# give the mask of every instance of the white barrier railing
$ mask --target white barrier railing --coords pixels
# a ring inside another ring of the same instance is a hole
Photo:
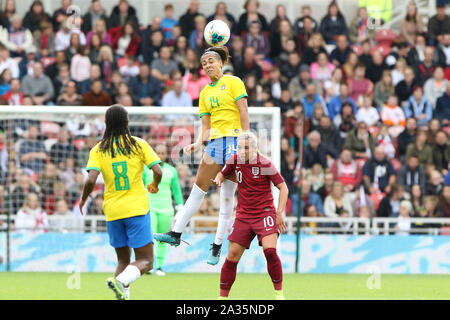
[[[357,217],[345,218],[311,217],[301,217],[301,229],[302,233],[313,234],[322,233],[334,233],[360,235],[375,235],[382,234],[387,235],[396,231],[395,225],[399,222],[399,218],[361,218]],[[43,231],[72,232],[76,231],[89,232],[106,232],[105,216],[85,216],[81,217],[75,216],[68,217],[62,216],[47,216],[48,226],[37,229]],[[449,227],[448,235],[450,232],[450,218],[410,218],[411,226],[409,230],[410,233],[437,235],[441,234],[443,227]],[[217,225],[218,218],[214,216],[206,216],[204,217],[194,216],[189,223],[185,232],[195,233],[206,232],[215,232]],[[297,217],[288,216],[286,220],[288,234],[294,234],[296,231]],[[7,215],[0,215],[0,230],[6,230]],[[11,230],[16,230],[15,225],[16,215],[10,215]],[[426,223],[427,227],[418,228],[413,226]]]

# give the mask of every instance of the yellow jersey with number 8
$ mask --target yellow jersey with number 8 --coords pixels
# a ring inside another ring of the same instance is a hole
[[[208,84],[201,92],[199,98],[199,114],[200,118],[205,115],[211,115],[211,128],[210,139],[214,139],[229,136],[237,137],[242,130],[239,110],[237,106],[237,100],[248,96],[243,81],[237,77],[229,75],[224,75],[213,84]]]
[[[86,170],[95,170],[102,173],[105,184],[104,199],[103,210],[107,221],[112,221],[147,214],[149,211],[149,200],[147,190],[142,179],[144,169],[144,165],[150,168],[154,165],[161,162],[160,158],[146,141],[137,137],[133,137],[136,141],[140,148],[137,154],[133,153],[127,156],[115,152],[115,156],[113,159],[109,153],[104,153],[99,150],[99,143],[91,149]]]

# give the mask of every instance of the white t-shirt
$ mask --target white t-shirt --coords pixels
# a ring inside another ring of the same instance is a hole
[[[375,124],[380,118],[377,110],[373,107],[368,107],[370,108],[359,108],[356,114],[356,118],[357,122],[364,122],[369,126],[371,126]]]

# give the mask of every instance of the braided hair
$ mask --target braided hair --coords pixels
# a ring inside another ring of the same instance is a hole
[[[116,153],[127,156],[131,154],[137,154],[141,147],[139,145],[136,140],[132,136],[128,126],[128,113],[124,107],[118,104],[112,106],[106,111],[105,118],[106,129],[99,146],[99,150],[104,153],[110,153],[111,157],[114,158]]]

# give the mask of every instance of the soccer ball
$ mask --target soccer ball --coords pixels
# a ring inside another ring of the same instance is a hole
[[[204,37],[206,42],[210,45],[216,47],[220,46],[224,46],[229,40],[230,36],[230,30],[228,26],[224,21],[220,20],[213,20],[207,24],[204,30]]]

